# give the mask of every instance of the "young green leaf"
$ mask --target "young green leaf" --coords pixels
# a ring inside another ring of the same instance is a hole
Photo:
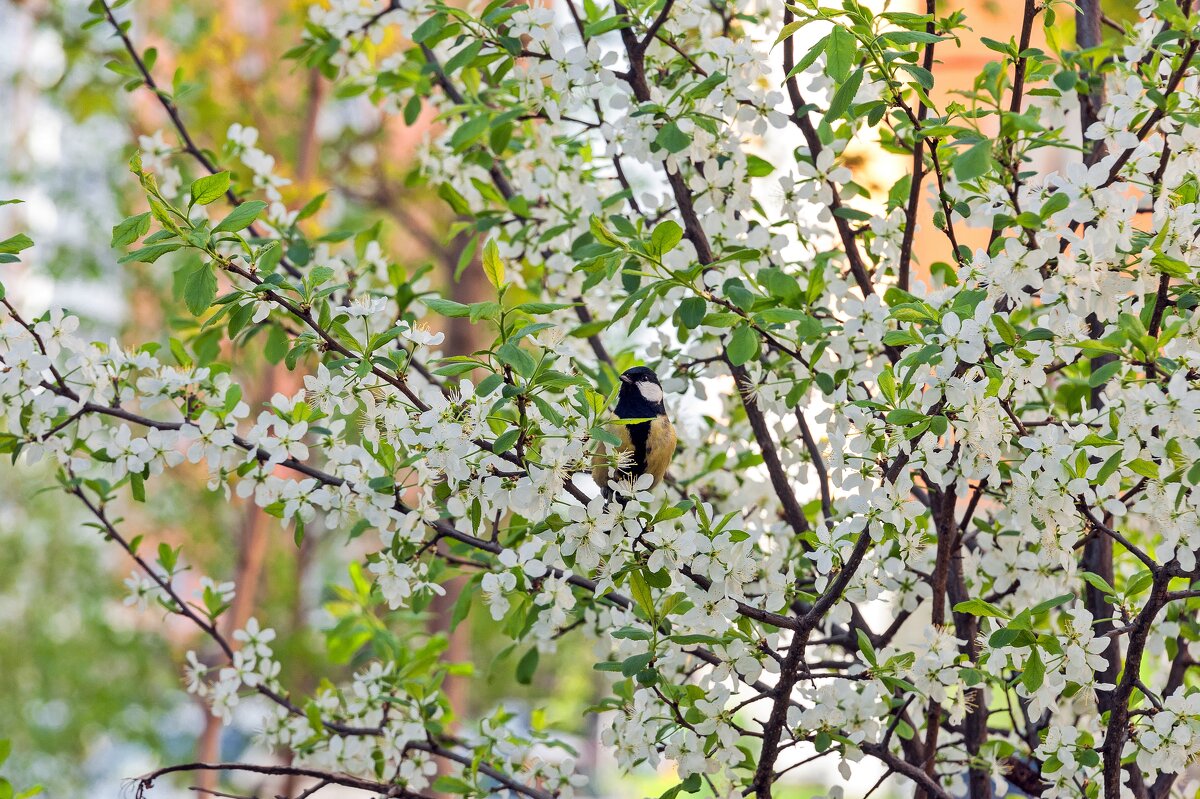
[[[145,212],[126,219],[114,226],[112,232],[111,246],[115,247],[126,246],[141,238],[149,231],[151,216],[149,212]]]
[[[18,234],[0,242],[0,254],[16,254],[23,250],[33,246],[33,242],[26,234]]]
[[[228,232],[234,233],[244,229],[253,224],[259,213],[268,206],[264,201],[253,200],[241,204],[212,229],[214,233]]]
[[[825,49],[826,55],[826,73],[836,83],[842,83],[849,77],[851,69],[858,59],[858,44],[857,40],[851,31],[840,25],[834,27],[826,41]]]
[[[754,358],[758,351],[759,341],[757,333],[747,323],[736,328],[727,346],[727,354],[731,363],[735,366],[741,366]]]
[[[957,155],[953,163],[954,176],[961,182],[966,182],[976,179],[987,172],[991,161],[991,139],[982,139]]]
[[[489,239],[484,248],[482,262],[485,273],[492,286],[497,289],[501,288],[505,280],[505,268],[499,254],[498,247],[494,239]]]
[[[224,171],[196,179],[191,185],[190,192],[193,204],[208,205],[223,197],[230,186],[230,172]]]
[[[206,311],[211,305],[216,296],[217,286],[217,280],[212,266],[206,263],[201,265],[189,274],[184,287],[184,298],[186,306],[191,313],[198,316]]]

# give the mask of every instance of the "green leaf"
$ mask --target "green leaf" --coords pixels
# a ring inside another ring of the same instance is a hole
[[[1037,616],[1074,599],[1076,595],[1068,593],[1049,599],[1037,604],[1029,611],[1031,615]]]
[[[194,315],[200,315],[211,306],[216,296],[217,288],[217,279],[210,264],[202,264],[189,274],[184,286],[184,301],[189,311]]]
[[[498,251],[498,245],[494,239],[489,239],[484,248],[482,259],[483,268],[488,279],[493,287],[499,290],[505,281],[505,268]]]
[[[464,150],[488,131],[491,121],[491,116],[486,113],[480,113],[465,120],[455,128],[450,140],[451,146],[456,153]]]
[[[791,36],[802,27],[807,24],[807,20],[794,20],[783,27],[775,40],[774,45],[778,44]]]
[[[747,173],[752,177],[763,177],[769,175],[775,170],[775,166],[768,161],[754,154],[747,154]]]
[[[857,629],[858,646],[859,650],[867,661],[873,666],[877,664],[877,657],[876,652],[869,638],[862,629]]]
[[[888,412],[885,418],[888,423],[898,425],[906,425],[923,420],[927,418],[925,414],[911,409],[903,408],[898,408]]]
[[[931,418],[930,429],[934,435],[941,436],[945,434],[949,425],[947,417],[943,415],[938,415]]]
[[[480,381],[476,388],[476,396],[486,397],[490,394],[503,383],[503,378],[500,374],[494,373],[488,375]]]
[[[1042,686],[1045,674],[1045,666],[1040,656],[1040,650],[1035,647],[1031,649],[1031,655],[1026,661],[1024,669],[1021,676],[1021,683],[1030,693],[1034,692]]]
[[[533,375],[537,368],[537,363],[532,355],[510,340],[499,347],[496,352],[497,357],[504,363],[510,366],[521,376],[528,379]]]
[[[612,632],[612,638],[632,640],[651,640],[652,634],[648,631],[643,629],[627,626]]]
[[[483,48],[483,41],[474,41],[463,48],[446,61],[443,67],[443,71],[447,76],[452,75],[462,67],[472,62]]]
[[[1140,458],[1135,458],[1126,465],[1138,475],[1152,479],[1157,479],[1159,476],[1159,466],[1155,462]]]
[[[629,18],[624,15],[619,15],[590,23],[585,27],[584,38],[589,39],[619,29],[624,28],[629,26]]]
[[[709,75],[702,81],[687,91],[688,98],[694,100],[703,99],[710,95],[714,89],[726,80],[726,76],[719,71]]]
[[[520,436],[521,432],[519,428],[510,428],[496,438],[493,444],[493,451],[498,454],[506,452],[512,448]]]
[[[267,207],[266,202],[255,200],[246,202],[240,205],[227,216],[213,229],[213,233],[228,232],[233,233],[244,229],[253,223],[260,212]]]
[[[1067,208],[1070,201],[1067,193],[1063,191],[1059,191],[1049,197],[1042,206],[1038,214],[1044,219],[1055,213]]]
[[[602,218],[593,214],[589,219],[589,228],[592,235],[598,242],[609,247],[618,248],[623,248],[623,242],[605,224]]]
[[[786,77],[789,78],[806,71],[826,49],[830,35],[827,35],[816,42],[808,52],[792,69]]]
[[[668,219],[659,223],[652,232],[650,241],[652,252],[660,256],[674,249],[683,238],[683,230],[679,224],[672,220]]]
[[[1125,597],[1131,597],[1138,595],[1153,583],[1154,575],[1149,569],[1143,569],[1127,581],[1125,589]]]
[[[621,673],[627,677],[631,677],[645,669],[650,663],[653,657],[652,653],[647,652],[634,655],[625,659],[621,664]]]
[[[290,346],[290,341],[284,328],[278,325],[271,325],[263,351],[269,362],[276,364],[283,360]]]
[[[1120,466],[1123,458],[1123,452],[1117,452],[1108,458],[1097,473],[1094,481],[1098,484],[1104,483],[1111,475],[1115,473]]]
[[[630,572],[630,585],[631,595],[649,619],[655,620],[656,614],[653,597],[650,586],[640,569]]]
[[[826,59],[826,74],[837,83],[843,83],[849,76],[852,68],[858,59],[858,43],[854,35],[846,28],[842,26],[835,26],[831,32],[825,45]]]
[[[158,562],[168,574],[173,573],[178,559],[178,550],[173,549],[172,547],[164,542],[160,542],[157,550],[158,558]]]
[[[516,670],[516,677],[518,684],[527,685],[531,683],[539,662],[539,653],[536,647],[533,647],[522,657],[518,663]]]
[[[917,31],[903,30],[901,31],[890,31],[882,35],[880,39],[886,40],[898,44],[912,44],[916,43],[925,44],[930,44],[945,40],[947,37],[941,36],[923,31]]]
[[[670,153],[677,153],[689,147],[692,139],[680,129],[675,121],[669,121],[659,129],[655,142],[658,146]]]
[[[860,68],[853,72],[847,80],[840,84],[831,101],[824,118],[827,123],[841,118],[848,110],[862,82],[864,70]]]
[[[727,347],[727,354],[731,363],[735,366],[743,365],[755,357],[758,351],[759,341],[757,334],[750,326],[744,324],[735,329]]]
[[[1124,365],[1121,361],[1117,360],[1106,363],[1095,369],[1089,377],[1088,382],[1089,387],[1095,388],[1103,385],[1110,381]]]
[[[148,212],[127,218],[112,228],[112,235],[111,246],[116,247],[129,245],[149,232],[151,216]]]
[[[431,310],[443,316],[451,318],[464,318],[470,316],[470,306],[447,299],[435,297],[424,297],[421,301]]]
[[[706,312],[706,303],[703,298],[694,296],[683,299],[679,307],[679,313],[681,324],[688,329],[693,329],[699,326],[703,320]]]
[[[279,240],[273,240],[258,251],[256,264],[260,273],[270,273],[275,271],[283,256],[283,248]]]
[[[15,254],[34,245],[33,242],[26,234],[18,234],[0,242],[0,254]]]
[[[178,242],[170,242],[172,243],[155,244],[141,248],[120,258],[117,263],[139,262],[148,263],[154,263],[162,256],[180,249],[183,245]]]
[[[226,170],[211,175],[199,178],[191,184],[190,191],[193,204],[208,205],[224,196],[230,185],[230,174]]]
[[[475,788],[470,784],[458,778],[445,775],[437,777],[431,789],[437,793],[446,794],[455,794],[464,795],[475,792]]]
[[[411,34],[411,39],[416,43],[421,44],[438,34],[445,27],[446,21],[446,15],[443,13],[438,13],[430,17],[420,24]]]
[[[934,77],[931,72],[921,67],[914,65],[901,63],[900,68],[906,71],[927,91],[932,90],[934,83]]]
[[[965,182],[976,179],[987,172],[991,163],[991,139],[983,139],[957,155],[953,163],[954,176],[961,182]]]
[[[1012,347],[1016,343],[1018,336],[1016,330],[1008,320],[999,314],[994,314],[990,317],[994,327],[1004,343]]]
[[[1082,573],[1082,577],[1087,583],[1108,596],[1116,596],[1116,589],[1103,577],[1091,571]]]
[[[306,219],[316,214],[323,205],[328,193],[321,193],[308,201],[300,210],[297,214],[296,220],[298,221]]]
[[[955,612],[966,613],[974,616],[987,617],[991,617],[1009,620],[1010,616],[997,606],[991,603],[981,599],[971,599],[966,601],[958,603],[952,607]]]

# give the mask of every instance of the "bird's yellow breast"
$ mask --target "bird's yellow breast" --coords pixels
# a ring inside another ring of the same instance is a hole
[[[653,475],[655,485],[662,481],[677,445],[677,437],[672,424],[665,415],[661,415],[651,421],[647,438],[647,442],[644,473],[649,473]]]

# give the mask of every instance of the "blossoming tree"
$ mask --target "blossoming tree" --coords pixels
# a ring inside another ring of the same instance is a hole
[[[322,202],[286,208],[274,162],[250,128],[234,127],[219,154],[199,142],[115,3],[94,0],[92,25],[110,27],[125,51],[132,84],[150,89],[173,123],[168,145],[131,161],[149,209],[114,225],[112,244],[145,264],[181,250],[195,256],[177,278],[194,334],[133,347],[80,339],[70,314],[22,310],[20,297],[3,297],[2,449],[25,462],[49,459],[100,531],[137,569],[130,590],[210,635],[223,656],[217,665],[191,657],[186,682],[223,719],[250,694],[270,705],[263,739],[295,754],[290,765],[180,763],[138,778],[139,797],[168,773],[215,769],[313,777],[305,797],[337,784],[385,796],[571,796],[582,782],[551,728],[519,732],[501,714],[452,730],[437,651],[370,624],[371,665],[349,682],[298,695],[258,620],[227,636],[218,624],[236,587],[210,581],[193,597],[179,585],[187,548],[151,551],[121,529],[120,503],[153,500],[157,476],[187,461],[208,468],[211,489],[264,508],[296,534],[319,527],[372,542],[353,586],[367,615],[426,601],[454,574],[517,647],[526,678],[564,636],[588,636],[612,695],[594,708],[613,719],[603,735],[622,767],[673,762],[680,780],[664,797],[700,792],[766,799],[797,763],[878,761],[887,780],[925,799],[1005,795],[1158,799],[1190,791],[1183,771],[1200,753],[1200,697],[1193,659],[1200,575],[1200,368],[1196,228],[1200,220],[1199,16],[1189,0],[1140,0],[1133,24],[1106,19],[1095,1],[1027,0],[1014,38],[983,41],[996,54],[969,87],[938,85],[941,60],[981,23],[952,8],[874,11],[859,3],[477,3],[339,0],[311,8],[307,37],[287,54],[411,125],[426,106],[439,114],[421,170],[473,238],[463,268],[485,270],[496,295],[468,306],[441,297],[392,261],[371,232],[311,231]],[[677,398],[682,443],[665,486],[626,485],[607,503],[583,474],[602,443],[618,372],[644,360]],[[227,364],[249,345],[305,375],[303,391],[250,408]],[[845,165],[847,148],[875,141],[911,165],[885,196],[873,196]],[[441,357],[440,318],[466,318],[491,340],[472,355]],[[918,263],[912,242],[925,204],[950,263]],[[0,259],[11,262],[33,243],[21,234],[0,243]],[[1031,47],[1075,18],[1075,42]]]

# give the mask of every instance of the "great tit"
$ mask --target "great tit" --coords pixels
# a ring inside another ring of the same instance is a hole
[[[632,424],[610,424],[607,429],[622,441],[617,448],[617,464],[610,474],[610,459],[603,444],[594,456],[592,475],[607,500],[615,496],[610,482],[633,482],[646,473],[653,476],[652,487],[657,486],[663,479],[676,447],[677,441],[675,430],[665,411],[663,390],[654,371],[643,365],[626,370],[620,377],[620,387],[614,415],[619,419],[646,419]]]

